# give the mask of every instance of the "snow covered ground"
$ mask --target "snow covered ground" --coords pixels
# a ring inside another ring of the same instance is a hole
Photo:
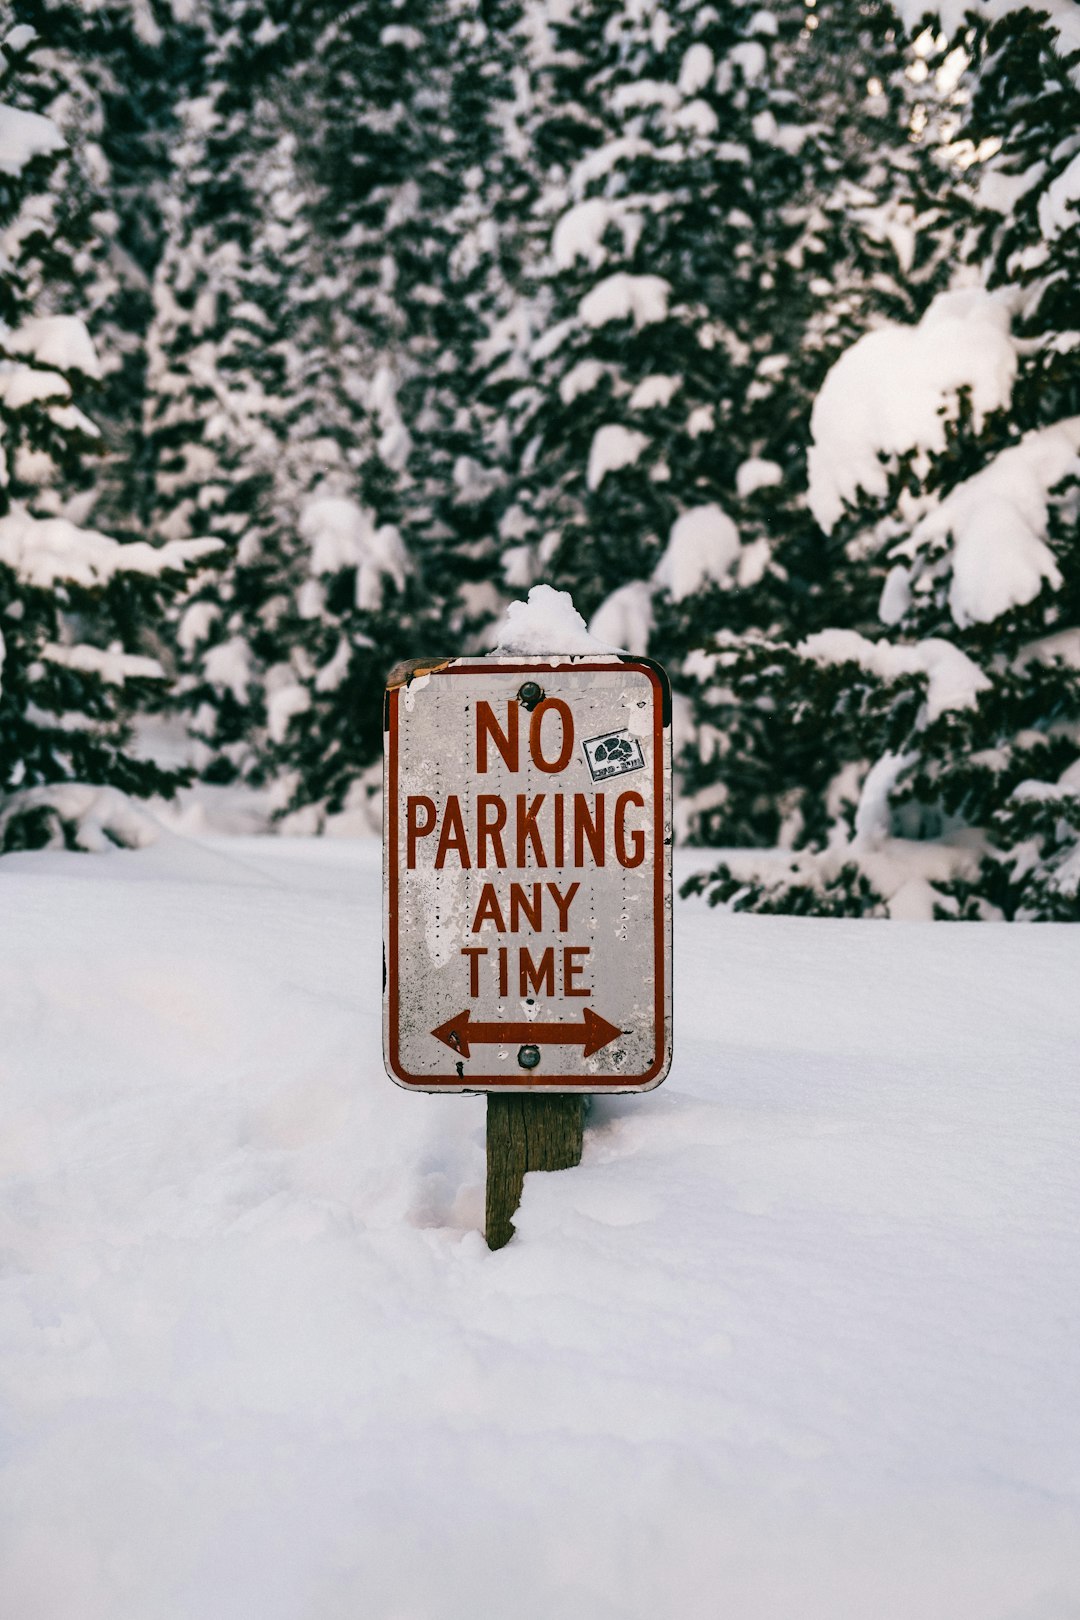
[[[482,1242],[483,1100],[408,1096],[384,1078],[379,1052],[379,851],[375,843],[165,838],[138,854],[9,856],[0,866],[0,1610],[5,1620],[809,1620],[1076,1620],[1080,1604],[1080,929],[724,918],[695,903],[678,907],[676,1065],[658,1093],[596,1103],[580,1169],[527,1180],[516,1240],[493,1256]]]

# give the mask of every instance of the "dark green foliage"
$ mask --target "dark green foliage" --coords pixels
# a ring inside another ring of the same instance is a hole
[[[71,844],[82,839],[81,817],[91,811],[99,834],[121,840],[127,836],[123,806],[99,805],[63,789],[76,782],[138,795],[171,794],[184,776],[137,757],[131,750],[130,710],[160,685],[161,667],[141,653],[147,628],[160,616],[165,596],[183,581],[200,548],[125,546],[74,521],[92,477],[86,454],[99,451],[100,437],[90,417],[101,381],[98,357],[81,317],[97,259],[96,217],[101,206],[80,155],[49,119],[54,107],[92,101],[91,90],[78,79],[79,58],[41,44],[25,25],[5,51],[0,96],[12,114],[34,114],[29,160],[5,180],[0,206],[0,222],[14,257],[5,274],[0,416],[0,848],[30,847],[56,836]],[[12,40],[10,13],[0,20],[0,39]]]

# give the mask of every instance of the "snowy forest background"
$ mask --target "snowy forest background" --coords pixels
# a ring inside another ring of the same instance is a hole
[[[540,582],[567,591],[599,640],[662,660],[675,685],[679,837],[710,848],[698,886],[736,907],[842,915],[1080,919],[1080,5],[1059,0],[1034,11],[1000,0],[925,15],[922,0],[780,0],[772,5],[641,0],[299,0],[43,0],[0,11],[0,848],[140,842],[148,829],[132,798],[167,798],[196,773],[205,797],[249,789],[282,831],[354,833],[379,827],[382,682],[397,658],[488,649],[506,605]]]

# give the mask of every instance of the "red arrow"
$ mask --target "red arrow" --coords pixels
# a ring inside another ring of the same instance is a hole
[[[509,1044],[513,1043],[583,1045],[583,1057],[591,1056],[624,1032],[587,1008],[582,1010],[582,1022],[575,1024],[540,1023],[525,1021],[514,1023],[473,1023],[470,1008],[462,1011],[430,1032],[461,1057],[470,1057],[470,1044],[494,1043]]]

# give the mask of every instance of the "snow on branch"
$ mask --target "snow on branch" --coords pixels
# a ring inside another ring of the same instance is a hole
[[[21,506],[16,506],[0,520],[0,563],[10,568],[20,580],[33,587],[49,589],[62,581],[92,589],[100,588],[122,573],[159,577],[171,572],[185,572],[198,560],[219,550],[222,542],[211,539],[173,540],[156,547],[144,541],[123,544],[97,531],[79,527],[66,518],[37,518]]]
[[[969,390],[976,432],[987,414],[1009,404],[1017,366],[1017,351],[1011,336],[1008,298],[976,289],[939,294],[916,327],[889,323],[863,336],[843,354],[826,377],[813,408],[808,463],[810,508],[822,528],[829,533],[861,490],[873,497],[884,497],[888,488],[887,466],[882,460],[911,451],[940,452],[946,447],[946,411],[963,387]]]
[[[892,555],[914,557],[940,541],[952,539],[952,579],[949,596],[951,615],[958,627],[991,622],[1015,608],[1033,602],[1045,583],[1057,591],[1063,580],[1047,541],[1049,491],[1072,471],[1080,474],[1080,416],[1032,432],[997,456],[971,478],[954,487],[941,504],[926,515]]]
[[[48,117],[2,104],[0,108],[0,173],[16,179],[35,158],[61,151],[66,144],[55,123]]]

